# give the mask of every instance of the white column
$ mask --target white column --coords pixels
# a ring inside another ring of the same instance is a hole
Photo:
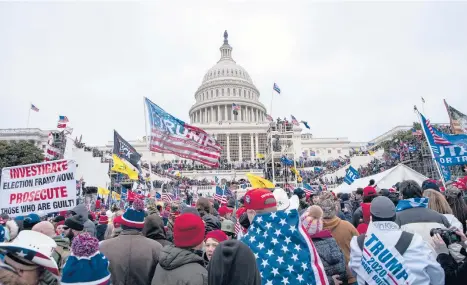
[[[224,105],[224,109],[225,121],[229,120],[228,119],[227,109],[227,105]]]
[[[251,155],[251,159],[249,160],[254,161],[255,157],[254,149],[253,134],[252,132],[250,135],[250,141]]]
[[[238,121],[242,121],[242,107],[241,105],[239,110],[238,117]]]
[[[215,120],[214,112],[214,108],[215,107],[211,106],[211,122],[214,122]]]
[[[259,109],[254,110],[256,111],[256,121],[260,120],[259,119]]]
[[[260,151],[258,145],[259,145],[258,142],[258,133],[255,133],[255,140],[256,148],[256,152],[260,153]]]
[[[228,134],[226,135],[227,139],[227,159],[230,163],[230,134]]]
[[[241,163],[242,159],[242,143],[241,134],[238,134],[239,144],[239,160]]]
[[[203,108],[204,112],[204,123],[207,123],[208,121],[208,109],[207,108]]]
[[[217,121],[221,121],[221,117],[220,114],[221,114],[220,110],[220,106],[218,104],[217,109]]]

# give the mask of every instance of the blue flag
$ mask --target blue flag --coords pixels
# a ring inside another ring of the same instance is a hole
[[[255,255],[262,279],[262,284],[266,285],[281,284],[311,284],[316,285],[329,284],[322,263],[314,245],[307,233],[303,227],[297,210],[287,210],[256,215],[246,235],[240,240],[248,245]]]
[[[447,166],[456,165],[460,165],[467,164],[467,135],[463,134],[453,135],[443,133],[431,125],[430,121],[420,114],[422,122],[422,126],[427,138],[428,143],[432,150],[434,155],[434,159],[441,165]]]
[[[282,158],[280,159],[283,164],[287,166],[289,166],[293,165],[293,160],[288,159],[287,157],[283,156],[284,157],[280,157]]]
[[[308,122],[302,120],[301,123],[305,125],[304,126],[308,129],[310,129],[310,125],[309,127]]]
[[[353,180],[360,178],[359,172],[351,166],[347,169],[346,174],[346,175],[344,179],[344,182],[350,185],[355,181]]]

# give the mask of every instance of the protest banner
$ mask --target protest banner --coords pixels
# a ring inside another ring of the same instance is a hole
[[[58,160],[34,164],[3,168],[0,185],[0,211],[7,214],[11,217],[26,215],[30,213],[39,213],[44,214],[71,209],[76,205],[76,180],[75,176],[76,164],[74,160]]]

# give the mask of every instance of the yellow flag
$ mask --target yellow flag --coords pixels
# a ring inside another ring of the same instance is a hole
[[[113,166],[111,169],[111,171],[113,171],[125,174],[129,176],[129,179],[134,180],[138,180],[138,172],[134,170],[126,163],[117,156],[118,155],[113,154]]]
[[[368,153],[372,156],[376,153],[373,151],[368,151]]]
[[[112,192],[112,198],[115,200],[119,201],[121,198],[120,194],[119,194],[116,192]]]
[[[111,191],[107,189],[102,187],[98,187],[98,194],[104,196],[108,195],[110,192]]]
[[[264,159],[265,157],[263,154],[259,153],[257,153],[256,156],[258,159]]]
[[[275,187],[275,185],[273,183],[266,179],[252,174],[251,173],[247,173],[246,175],[253,188],[267,188],[274,189]]]

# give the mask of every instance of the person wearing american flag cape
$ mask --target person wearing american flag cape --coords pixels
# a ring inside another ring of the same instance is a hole
[[[277,211],[277,202],[272,192],[267,189],[251,189],[244,196],[246,212],[250,223],[247,234],[242,237],[241,241],[248,245],[254,253],[263,284],[266,285],[273,285],[278,284],[285,285],[298,284],[329,285],[322,262],[315,247],[302,223],[309,213],[305,213],[301,218],[296,208],[289,208],[284,211]]]
[[[0,283],[6,280],[13,282],[7,284],[31,284],[52,285],[59,284],[59,270],[55,260],[51,257],[56,244],[53,239],[41,233],[29,230],[22,230],[19,234],[11,243],[0,243],[0,252],[5,255],[4,262],[0,262]]]

